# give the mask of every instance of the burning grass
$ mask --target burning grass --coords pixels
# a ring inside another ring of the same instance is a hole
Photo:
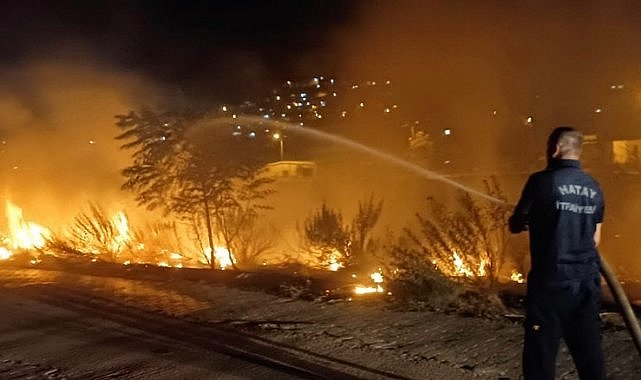
[[[233,256],[224,248],[219,246],[200,248],[195,246],[191,249],[183,243],[179,226],[174,222],[160,222],[146,225],[142,228],[133,228],[125,211],[118,211],[110,215],[98,204],[90,204],[88,210],[79,214],[67,230],[59,233],[52,233],[49,229],[25,220],[21,209],[7,200],[6,205],[6,215],[9,227],[9,234],[0,240],[0,260],[14,259],[16,256],[29,257],[33,263],[38,263],[42,254],[64,257],[86,258],[92,261],[100,261],[127,265],[136,264],[150,264],[159,266],[180,268],[185,267],[202,268],[208,266],[205,256],[213,253],[223,270],[231,265],[227,263]]]
[[[488,275],[480,269],[472,270],[468,255],[452,252],[450,266],[438,265],[415,240],[406,236],[395,244],[379,245],[388,265],[373,270],[373,265],[345,268],[345,256],[336,254],[328,267],[319,270],[303,265],[304,270],[283,269],[297,280],[271,285],[279,295],[314,300],[342,299],[350,301],[357,298],[384,299],[411,309],[429,309],[450,311],[478,315],[492,315],[503,312],[496,293],[479,291],[467,281],[460,280]],[[7,203],[7,217],[10,222],[9,236],[1,236],[0,260],[14,260],[20,255],[19,261],[32,264],[40,264],[44,254],[58,257],[63,260],[73,258],[119,265],[149,264],[159,267],[188,268],[209,268],[208,262],[202,255],[214,255],[222,270],[232,265],[228,262],[235,256],[221,246],[201,247],[198,239],[184,239],[185,234],[176,223],[164,222],[145,225],[142,229],[134,227],[124,211],[118,211],[110,214],[97,204],[90,204],[87,210],[79,214],[65,232],[53,233],[46,228],[25,220],[19,206]],[[518,282],[523,280],[518,272],[512,272],[512,280]],[[264,266],[261,272],[268,273],[273,268]],[[326,288],[320,288],[313,284],[324,283]],[[192,248],[187,247],[195,240]]]

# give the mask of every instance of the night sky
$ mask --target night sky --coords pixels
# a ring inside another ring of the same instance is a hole
[[[6,1],[0,6],[0,64],[13,65],[22,61],[47,60],[92,59],[115,70],[142,74],[193,100],[214,100],[235,101],[264,93],[288,77],[313,75],[313,71],[332,71],[337,63],[329,43],[333,31],[344,26],[355,18],[360,1],[258,1],[220,0],[213,1]]]
[[[325,74],[344,75],[343,80],[368,80],[376,76],[399,78],[406,82],[429,82],[441,86],[469,88],[468,83],[481,87],[482,97],[497,89],[513,102],[510,107],[526,108],[542,102],[536,96],[558,103],[572,97],[584,102],[595,102],[590,96],[611,84],[640,83],[641,4],[635,2],[605,1],[521,1],[517,2],[433,1],[263,1],[233,0],[199,1],[38,1],[3,1],[0,6],[0,65],[13,67],[22,62],[47,61],[91,61],[111,70],[139,74],[173,92],[196,102],[236,102],[264,94],[287,79]],[[413,96],[423,108],[434,109],[423,97]],[[450,95],[439,92],[437,96],[452,105]]]

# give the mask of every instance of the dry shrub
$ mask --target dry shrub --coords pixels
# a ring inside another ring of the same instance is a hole
[[[497,293],[492,291],[488,291],[481,289],[468,289],[458,295],[456,302],[453,306],[453,309],[459,314],[467,316],[480,316],[490,318],[495,318],[504,316],[507,312],[507,310],[503,302]]]
[[[427,262],[422,265],[409,267],[402,264],[416,263],[422,261],[423,256],[419,251],[406,249],[396,248],[392,254],[397,260],[398,268],[389,276],[393,279],[387,283],[387,290],[392,293],[392,302],[395,307],[417,311],[429,310],[460,314],[466,316],[480,316],[493,318],[505,315],[506,309],[496,292],[480,288],[473,288],[469,284],[463,283],[445,275],[436,269],[433,264]]]
[[[304,283],[284,283],[280,285],[277,294],[280,296],[295,299],[300,299],[310,301],[315,299],[319,296],[313,292],[311,288],[311,282],[308,281]]]
[[[390,252],[390,259],[393,269],[388,271],[392,281],[387,285],[387,289],[392,292],[395,302],[414,308],[447,309],[456,299],[460,291],[460,286],[442,273],[433,265],[423,253],[410,247],[405,247],[405,241],[401,238],[398,244],[391,247]]]
[[[418,230],[406,229],[406,236],[412,240],[416,248],[441,270],[450,275],[461,274],[460,278],[491,289],[497,285],[506,256],[506,250],[509,233],[507,229],[507,220],[511,209],[501,204],[497,204],[488,200],[479,200],[464,192],[460,192],[457,198],[459,208],[452,210],[432,198],[428,199],[428,212],[416,214]],[[496,179],[493,177],[485,181],[486,193],[499,199],[505,199]],[[453,259],[454,253],[464,265],[464,273],[459,273],[463,268],[456,266]]]
[[[179,252],[186,252],[181,241],[176,223],[170,221],[149,223],[142,228],[135,228],[131,225],[125,213],[119,212],[111,216],[98,204],[89,203],[88,211],[84,211],[74,218],[74,222],[65,233],[55,234],[48,240],[46,250],[61,256],[79,256],[108,262],[119,263],[129,262],[134,263],[145,263],[172,262],[172,257]],[[188,255],[180,254],[180,262],[189,264],[194,261]]]
[[[98,257],[104,261],[113,262],[117,262],[122,251],[128,248],[125,242],[120,239],[121,232],[114,218],[109,217],[102,207],[94,203],[89,203],[89,211],[83,212],[74,218],[74,222],[65,236],[59,235],[55,235],[48,241],[47,248],[55,252],[61,253],[93,256]]]

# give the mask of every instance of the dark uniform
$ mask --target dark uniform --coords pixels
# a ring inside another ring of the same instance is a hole
[[[514,233],[529,230],[530,238],[531,269],[528,275],[527,306],[523,360],[524,379],[554,379],[555,365],[560,339],[564,339],[571,353],[581,379],[605,379],[601,341],[599,314],[601,297],[600,280],[600,259],[594,240],[596,224],[602,222],[604,209],[603,194],[597,182],[581,170],[579,160],[552,159],[547,168],[530,176],[512,216],[509,221],[510,231]]]

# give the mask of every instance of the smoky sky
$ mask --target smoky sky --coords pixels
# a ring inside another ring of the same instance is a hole
[[[350,29],[338,31],[335,38],[341,61],[338,77],[359,81],[384,78],[392,80],[401,106],[407,113],[415,116],[432,137],[450,127],[460,153],[495,166],[497,160],[515,160],[532,159],[527,153],[539,152],[547,134],[557,125],[572,125],[604,139],[638,138],[641,134],[637,126],[641,123],[641,51],[636,47],[641,45],[641,3],[617,1],[517,1],[403,1],[399,2],[372,2],[360,8],[359,16]],[[531,115],[533,123],[525,123]]]
[[[82,61],[87,56],[120,70],[134,72],[166,85],[169,90],[193,101],[240,101],[267,92],[284,78],[332,68],[337,60],[327,50],[329,31],[344,25],[354,18],[358,2],[326,1],[221,1],[55,1],[25,1],[5,2],[0,8],[0,61],[5,65],[23,61],[73,58]]]

